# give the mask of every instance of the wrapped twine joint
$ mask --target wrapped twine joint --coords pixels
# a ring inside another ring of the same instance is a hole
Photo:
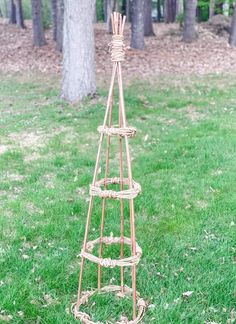
[[[125,60],[125,51],[124,40],[124,36],[122,35],[113,35],[112,38],[112,42],[107,46],[109,46],[109,50],[111,53],[111,61],[114,62],[121,62]]]

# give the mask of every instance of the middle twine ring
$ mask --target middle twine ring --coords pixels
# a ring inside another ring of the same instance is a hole
[[[117,135],[120,136],[124,137],[125,136],[130,137],[134,137],[136,133],[136,128],[134,127],[129,126],[127,127],[119,127],[115,125],[114,125],[110,127],[104,126],[99,126],[97,130],[101,133],[111,136]]]
[[[141,192],[141,188],[140,184],[139,184],[133,180],[132,181],[132,187],[128,189],[119,191],[108,190],[106,189],[102,190],[101,186],[106,186],[110,184],[118,184],[129,185],[130,183],[128,178],[126,178],[122,179],[114,177],[116,178],[112,178],[102,179],[96,182],[95,183],[94,185],[90,185],[90,195],[93,196],[97,196],[101,198],[125,199],[129,199],[127,200],[133,199]]]
[[[111,237],[104,237],[101,239],[100,237],[92,241],[87,242],[86,246],[86,250],[82,250],[80,255],[94,263],[100,264],[102,266],[106,268],[113,268],[117,266],[120,267],[133,266],[138,264],[140,260],[142,254],[142,250],[140,246],[139,246],[137,242],[135,242],[135,251],[136,251],[135,255],[134,255],[120,259],[102,258],[100,258],[92,254],[92,252],[96,244],[103,243],[107,245],[115,244],[119,244],[123,243],[127,245],[132,246],[132,241],[130,238],[124,237],[123,238],[110,236]]]

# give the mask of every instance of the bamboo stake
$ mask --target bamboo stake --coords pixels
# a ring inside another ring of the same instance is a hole
[[[123,123],[124,127],[126,127],[125,110],[122,79],[122,74],[121,65],[119,61],[118,63],[118,82],[120,98],[122,115]],[[131,229],[132,251],[132,255],[136,255],[136,250],[135,241],[136,243],[135,230],[134,209],[134,204],[133,200],[134,199],[130,200],[130,225]],[[136,288],[136,266],[132,266],[132,278],[133,300],[133,319],[137,318],[136,317],[136,301],[137,297]],[[132,186],[132,177],[131,160],[129,148],[128,138],[126,136],[125,138],[126,154],[128,171],[129,185],[130,189]]]
[[[120,223],[121,243],[120,254],[120,258],[123,259],[124,255],[124,203],[123,199],[120,199],[120,210],[121,218]],[[124,175],[123,170],[123,162],[122,143],[122,136],[119,136],[119,154],[120,174],[120,180],[121,178],[120,190],[122,190],[124,189],[123,182]],[[125,268],[121,267],[121,291],[123,294],[124,290],[124,269]],[[119,127],[122,127],[122,114],[120,104],[119,105]]]
[[[107,122],[108,114],[110,106],[110,102],[111,100],[114,87],[115,78],[117,70],[117,65],[114,65],[111,79],[111,83],[108,97],[106,110],[104,119],[103,126],[105,126]],[[88,238],[89,226],[90,228],[91,217],[93,205],[93,196],[90,196],[89,205],[86,224],[84,239],[83,248],[84,252],[86,250],[86,246]],[[97,157],[96,161],[94,174],[92,183],[94,185],[97,178],[99,164],[101,152],[101,148],[104,135],[105,134],[101,133],[99,141]],[[82,289],[82,281],[84,266],[84,257],[82,257],[81,262],[79,280],[77,299],[77,308],[80,304],[80,300]]]
[[[106,209],[106,198],[103,198],[102,201],[102,217],[100,231],[100,239],[99,256],[101,259],[103,250],[103,245],[102,241],[104,234],[105,215]],[[110,137],[108,134],[107,139],[106,158],[106,164],[105,175],[105,179],[107,179],[109,170],[109,166],[110,146]],[[108,126],[111,127],[112,119],[112,111],[113,103],[114,91],[114,87],[113,89],[110,103],[109,118]],[[98,268],[98,289],[101,289],[101,266],[99,263]],[[107,187],[105,184],[105,188]]]

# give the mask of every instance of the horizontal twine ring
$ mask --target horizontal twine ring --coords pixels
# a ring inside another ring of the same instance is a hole
[[[114,62],[119,62],[124,61],[125,57],[125,52],[124,48],[125,48],[123,40],[125,40],[124,39],[123,35],[114,35],[113,34],[111,43],[109,43],[109,50],[111,53],[111,61]]]
[[[90,195],[93,196],[97,196],[101,198],[123,199],[129,199],[127,200],[134,199],[141,191],[141,187],[138,183],[133,180],[132,181],[132,187],[128,189],[119,191],[107,190],[103,190],[102,191],[101,186],[106,186],[110,184],[118,184],[129,185],[129,179],[127,178],[122,179],[118,178],[109,178],[105,179],[102,179],[96,182],[95,183],[94,185],[90,185]]]
[[[110,136],[118,135],[123,137],[125,136],[130,137],[134,137],[136,133],[136,128],[134,127],[123,127],[121,128],[114,125],[114,126],[109,127],[105,126],[100,126],[98,127],[98,131],[101,133],[106,134]]]
[[[88,303],[90,297],[97,293],[101,294],[110,293],[116,293],[117,296],[131,296],[133,291],[132,289],[127,286],[124,287],[124,291],[122,294],[120,286],[113,285],[109,285],[99,289],[88,291],[83,292],[80,300],[80,304],[76,306],[76,303],[71,306],[71,311],[74,315],[75,318],[80,320],[82,324],[104,324],[101,322],[94,322],[88,314],[79,310],[80,305],[84,305]],[[116,324],[138,324],[142,319],[144,315],[146,307],[147,307],[146,302],[141,298],[140,297],[139,293],[137,291],[137,303],[138,313],[136,319],[130,321],[126,318],[122,318],[119,320],[114,323]]]
[[[80,255],[94,263],[99,264],[104,267],[109,268],[113,268],[117,266],[122,267],[129,266],[133,266],[138,264],[140,260],[142,254],[142,250],[136,241],[135,246],[136,254],[132,256],[126,258],[120,259],[100,258],[93,255],[92,252],[96,244],[103,243],[107,245],[114,244],[121,244],[121,242],[125,242],[123,243],[131,246],[132,242],[130,238],[124,237],[123,238],[110,236],[111,237],[108,237],[98,238],[92,241],[87,242],[86,247],[86,251],[82,251]]]

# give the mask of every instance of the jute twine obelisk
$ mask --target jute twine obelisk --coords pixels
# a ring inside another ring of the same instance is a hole
[[[89,314],[80,311],[80,306],[87,303],[90,297],[96,293],[108,293],[112,292],[127,295],[132,295],[133,301],[133,320],[129,321],[125,316],[115,323],[124,324],[135,324],[140,322],[143,316],[145,309],[145,304],[144,300],[140,298],[136,288],[136,267],[141,257],[142,251],[136,241],[135,232],[134,198],[140,193],[141,189],[140,185],[133,180],[132,176],[131,159],[128,140],[136,135],[136,129],[127,125],[123,91],[121,62],[125,60],[125,55],[123,39],[123,34],[125,22],[125,18],[118,13],[113,13],[111,16],[113,33],[112,41],[109,45],[111,53],[111,60],[113,63],[113,68],[109,92],[103,125],[98,127],[100,137],[94,174],[92,183],[90,187],[90,198],[86,226],[83,246],[81,253],[81,266],[79,279],[78,296],[77,301],[72,308],[75,318],[79,319],[82,323],[89,324],[95,323],[90,318]],[[104,236],[104,230],[106,210],[106,199],[118,199],[120,202],[120,237],[111,236]],[[82,282],[85,259],[86,259],[98,265],[98,288],[93,290],[82,292]],[[101,218],[100,237],[92,241],[88,241],[89,228],[92,215],[94,197],[98,197],[102,199],[102,209]],[[119,146],[119,177],[109,178],[109,170],[110,148],[111,137],[117,137]],[[101,283],[102,267],[109,268],[120,267],[120,286],[111,285],[102,287]],[[116,77],[118,82],[119,98],[119,110],[118,125],[112,125],[112,114],[114,90],[114,86]],[[103,258],[103,244],[104,245],[116,244],[120,244],[120,259]],[[105,178],[98,180],[99,166],[104,137],[106,137],[106,149]],[[130,238],[124,236],[124,200],[129,200],[130,232]],[[124,267],[131,267],[132,271],[132,289],[125,285]],[[125,147],[127,171],[128,177],[124,177],[123,145]],[[131,249],[131,254],[128,258],[124,256],[124,245],[129,245]],[[120,191],[115,191],[107,188],[113,184],[119,185]],[[99,247],[99,252],[98,257],[93,254],[94,249],[97,244]]]

